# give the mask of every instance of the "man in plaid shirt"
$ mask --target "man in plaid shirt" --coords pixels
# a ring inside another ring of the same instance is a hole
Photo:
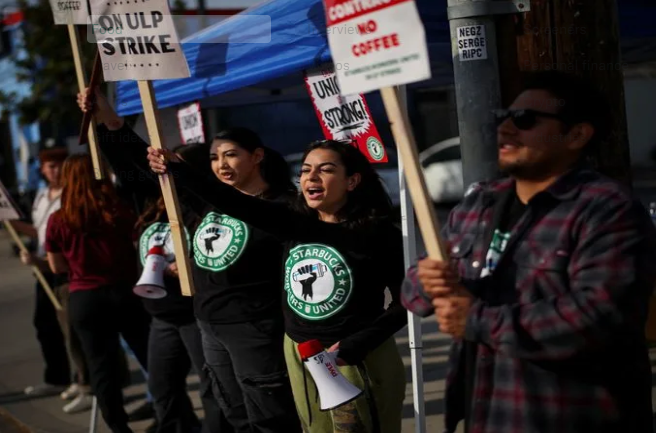
[[[562,73],[537,73],[508,110],[498,110],[499,167],[511,177],[474,186],[451,213],[443,232],[450,249],[451,263],[425,259],[409,270],[402,294],[405,307],[422,317],[435,313],[442,332],[454,336],[446,394],[446,432],[452,432],[463,418],[469,433],[601,433],[652,433],[651,370],[644,334],[648,304],[656,279],[656,232],[647,213],[620,184],[597,173],[584,163],[586,153],[605,137],[609,113],[601,97],[584,82]]]

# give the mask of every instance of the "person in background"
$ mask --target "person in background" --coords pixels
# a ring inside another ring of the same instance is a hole
[[[52,215],[48,223],[46,237],[46,248],[49,265],[54,273],[69,273],[69,312],[71,322],[80,339],[89,368],[92,388],[97,399],[105,422],[113,433],[133,433],[128,424],[128,418],[123,406],[121,369],[116,360],[120,352],[119,333],[123,336],[142,365],[147,365],[147,355],[150,318],[144,310],[140,300],[132,292],[132,288],[138,277],[136,263],[137,257],[133,242],[133,230],[136,219],[128,206],[119,199],[110,180],[95,180],[91,158],[87,155],[73,155],[66,160],[62,169],[62,188],[61,209]]]
[[[585,160],[608,135],[611,113],[603,97],[584,80],[559,72],[533,74],[509,109],[497,111],[498,163],[508,178],[474,185],[460,204],[451,213],[443,235],[450,248],[452,263],[425,258],[408,272],[402,299],[406,308],[423,317],[435,313],[441,331],[453,337],[445,401],[446,432],[452,433],[463,418],[470,432],[491,433],[541,432],[546,433],[652,433],[652,372],[644,334],[649,301],[656,279],[656,231],[644,207],[636,201],[625,187],[593,170]]]
[[[74,397],[78,394],[77,383],[71,384],[71,371],[64,338],[58,322],[56,310],[41,284],[37,280],[35,292],[35,305],[33,322],[41,348],[45,365],[44,379],[42,383],[25,388],[25,394],[31,396],[42,396],[63,393],[66,398],[70,396]],[[11,222],[17,231],[36,240],[37,245],[35,253],[21,253],[21,260],[23,264],[28,266],[33,265],[40,269],[52,289],[62,282],[57,280],[51,271],[46,260],[45,243],[46,228],[49,217],[60,208],[62,191],[61,182],[61,167],[68,154],[65,148],[56,147],[42,150],[39,154],[40,171],[45,180],[47,185],[39,190],[32,206],[32,224],[20,221]]]
[[[406,325],[407,315],[400,302],[400,287],[404,274],[403,248],[401,232],[393,223],[391,202],[377,173],[362,153],[349,143],[327,140],[310,144],[304,153],[300,176],[301,191],[293,203],[277,203],[254,198],[223,182],[204,176],[177,156],[150,148],[148,157],[152,170],[158,173],[170,172],[188,193],[251,226],[285,241],[284,279],[278,291],[284,286],[283,308],[285,324],[284,350],[296,406],[305,431],[314,433],[363,432],[397,433],[401,431],[402,409],[405,396],[405,370],[393,336]],[[360,397],[328,412],[320,410],[316,385],[299,355],[298,344],[317,339],[334,357],[345,377],[365,392]],[[258,263],[271,263],[271,258],[260,253]],[[386,288],[391,296],[391,304],[385,306]]]

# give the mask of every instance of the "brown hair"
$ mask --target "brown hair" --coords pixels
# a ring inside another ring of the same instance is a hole
[[[67,149],[62,147],[57,147],[53,148],[45,149],[39,152],[38,157],[41,164],[48,162],[64,162],[68,155]]]
[[[113,224],[119,211],[120,200],[116,193],[114,187],[109,179],[96,180],[94,176],[94,170],[91,158],[87,155],[78,154],[68,157],[62,166],[62,186],[61,207],[59,214],[65,224],[75,230],[88,230]]]
[[[146,226],[160,221],[161,217],[166,213],[166,209],[164,199],[161,195],[158,199],[154,199],[150,200],[142,213],[139,217],[134,227],[139,231]]]

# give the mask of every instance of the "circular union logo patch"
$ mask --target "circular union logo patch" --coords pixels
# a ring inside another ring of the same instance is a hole
[[[150,249],[155,246],[159,246],[163,247],[165,258],[169,263],[175,261],[174,243],[171,233],[170,224],[165,222],[157,222],[150,225],[142,234],[139,241],[139,255],[142,266],[145,265],[146,258]],[[185,237],[188,244],[189,242],[189,234],[185,227]]]
[[[205,217],[197,229],[194,238],[194,259],[196,264],[200,267],[207,270],[218,272],[226,269],[237,261],[243,252],[247,243],[249,235],[248,226],[241,221],[226,215],[222,215],[214,212],[210,212]]]
[[[353,288],[353,282],[352,273],[346,262],[339,252],[333,248],[322,244],[303,244],[291,249],[285,265],[285,287],[289,307],[298,315],[309,320],[322,320],[332,316],[342,310],[350,298]]]
[[[374,137],[369,137],[366,143],[368,151],[370,155],[374,160],[379,161],[383,159],[385,155],[384,149],[382,144],[379,140]]]

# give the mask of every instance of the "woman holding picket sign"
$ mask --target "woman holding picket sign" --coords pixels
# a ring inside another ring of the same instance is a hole
[[[144,298],[142,303],[152,318],[149,337],[148,366],[148,388],[152,395],[157,421],[157,433],[192,433],[200,430],[201,426],[187,392],[186,379],[192,364],[200,376],[200,393],[204,411],[203,433],[230,433],[232,429],[225,419],[212,393],[210,379],[204,368],[205,362],[200,331],[194,315],[192,298],[182,296],[166,211],[156,175],[133,161],[131,152],[112,142],[113,136],[107,131],[116,121],[123,123],[107,109],[94,112],[95,120],[100,124],[98,129],[99,145],[123,188],[130,191],[140,205],[145,205],[135,225],[135,234],[138,240],[137,249],[141,273],[151,248],[160,246],[168,263],[163,279],[165,287],[162,298]],[[180,147],[180,152],[186,158],[198,160],[202,164],[209,165],[208,151],[204,145]],[[78,94],[78,105],[85,111],[85,96]],[[97,99],[99,107],[108,107],[107,103],[100,94]],[[183,217],[188,223],[194,217],[187,212]]]
[[[214,206],[229,215],[286,241],[284,314],[286,327],[285,354],[297,408],[307,432],[330,433],[334,431],[398,433],[401,429],[401,414],[405,391],[405,371],[393,337],[406,323],[406,314],[400,303],[399,292],[404,273],[401,233],[390,221],[391,206],[389,198],[372,166],[358,150],[349,144],[329,140],[311,144],[304,154],[300,178],[302,192],[293,210],[289,205],[256,199],[212,178],[203,177],[192,167],[173,154],[150,148],[148,158],[153,171],[164,174],[168,169],[187,193]],[[316,386],[306,371],[297,349],[298,344],[316,338],[331,352],[335,352],[341,372],[355,385],[366,391],[364,396],[329,412],[320,412]],[[392,294],[392,304],[385,311],[384,304],[386,286]],[[271,259],[262,253],[261,264]]]
[[[176,181],[183,211],[193,248],[194,308],[201,332],[207,373],[211,378],[214,392],[227,419],[237,432],[297,433],[301,427],[295,408],[283,353],[284,326],[280,306],[279,293],[283,247],[280,241],[268,233],[252,228],[242,222],[219,213],[217,208],[197,198]],[[227,183],[262,201],[274,200],[285,201],[296,193],[286,163],[278,153],[264,147],[256,134],[246,129],[233,129],[219,134],[209,150],[211,164],[196,161],[194,170],[205,171],[210,179]],[[96,117],[103,120],[108,129],[101,134],[103,150],[119,153],[151,174],[145,157],[147,145],[114,112],[101,95],[97,94]],[[92,108],[90,101],[80,95],[80,103],[84,110]],[[233,234],[230,242],[226,242],[226,234]]]

